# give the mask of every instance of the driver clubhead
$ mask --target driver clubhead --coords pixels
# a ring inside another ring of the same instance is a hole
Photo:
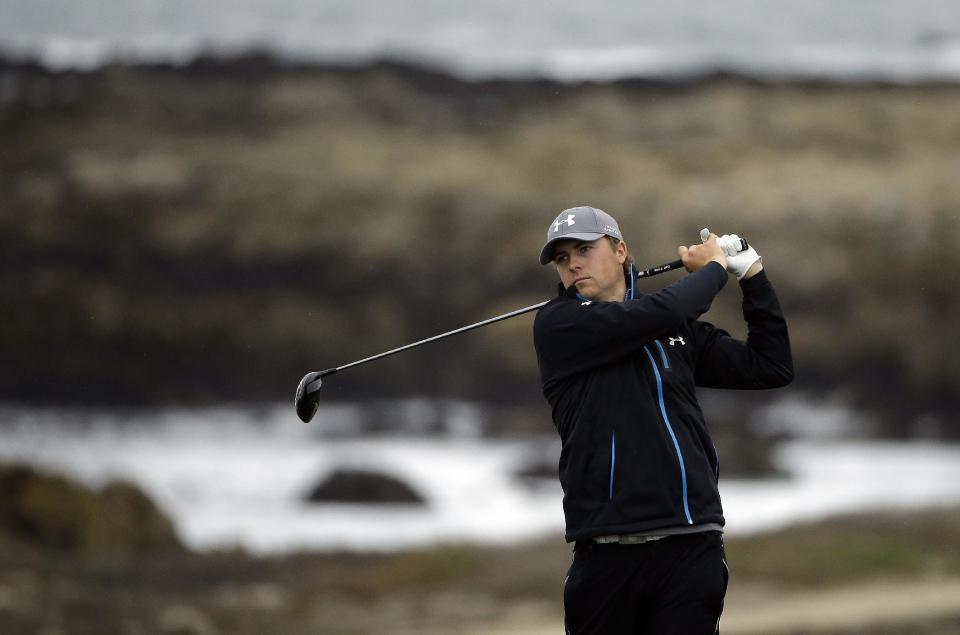
[[[306,423],[311,421],[315,414],[319,406],[319,391],[322,385],[322,375],[318,372],[310,372],[303,377],[298,386],[295,398],[295,406],[297,414],[302,421]]]

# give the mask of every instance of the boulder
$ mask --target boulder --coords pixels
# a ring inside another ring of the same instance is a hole
[[[114,482],[97,492],[61,476],[42,473],[23,465],[0,466],[0,531],[15,539],[40,546],[79,552],[136,553],[155,551],[181,550],[182,546],[171,521],[143,492],[130,483]]]
[[[558,481],[558,472],[557,461],[555,460],[532,461],[526,464],[514,472],[515,476],[523,480],[546,481]]]
[[[409,504],[422,505],[426,502],[424,498],[407,484],[394,477],[377,472],[351,469],[340,469],[331,474],[309,492],[306,497],[307,502],[316,503],[335,502],[339,503],[394,504]]]

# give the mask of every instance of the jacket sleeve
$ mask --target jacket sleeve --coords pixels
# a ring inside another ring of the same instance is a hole
[[[713,299],[726,283],[728,274],[719,263],[711,263],[655,294],[648,294],[637,299],[620,302],[582,302],[575,299],[562,298],[552,302],[539,311],[534,324],[534,341],[544,380],[554,380],[603,365],[642,349],[643,345],[660,336],[694,320],[709,309]]]
[[[698,354],[695,378],[698,386],[714,388],[757,389],[782,387],[793,380],[793,365],[787,326],[775,292],[764,271],[752,277],[739,283],[743,292],[743,314],[749,328],[746,341],[736,339],[723,330],[705,322],[694,322],[693,328]]]

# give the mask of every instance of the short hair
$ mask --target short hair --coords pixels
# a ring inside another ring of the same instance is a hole
[[[623,264],[623,268],[625,275],[629,275],[631,266],[634,262],[633,258],[628,249],[626,256],[626,258]],[[612,249],[616,250],[617,245],[621,242],[621,240],[611,236],[604,236],[609,243]]]

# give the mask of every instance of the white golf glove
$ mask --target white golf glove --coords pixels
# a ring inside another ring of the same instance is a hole
[[[717,242],[727,258],[727,271],[740,281],[754,263],[762,259],[753,247],[748,245],[747,249],[741,251],[742,245],[741,238],[735,234],[726,234],[718,237]],[[700,232],[702,243],[709,237],[709,230],[705,228]]]

